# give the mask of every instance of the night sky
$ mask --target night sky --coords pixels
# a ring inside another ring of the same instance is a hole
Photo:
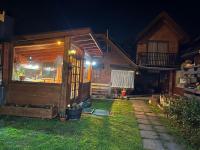
[[[190,0],[183,1],[169,0],[145,0],[147,1],[142,0],[131,2],[132,1],[120,0],[76,0],[47,0],[28,0],[24,1],[20,0],[0,0],[0,8],[6,10],[7,14],[11,16],[15,19],[15,34],[26,34],[58,30],[68,29],[82,27],[90,27],[97,33],[101,33],[106,32],[106,29],[109,29],[109,33],[113,40],[121,44],[128,40],[134,40],[138,33],[142,31],[151,20],[163,10],[167,12],[190,36],[194,36],[200,34],[200,6],[197,2]]]

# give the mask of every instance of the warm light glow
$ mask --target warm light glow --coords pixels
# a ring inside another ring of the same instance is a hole
[[[35,70],[39,69],[39,65],[26,64],[22,66],[27,69],[31,69]]]
[[[57,69],[50,67],[45,67],[44,70],[49,71],[55,71]]]
[[[57,45],[61,45],[61,41],[57,41]]]
[[[69,50],[69,55],[73,55],[76,54],[76,50]]]

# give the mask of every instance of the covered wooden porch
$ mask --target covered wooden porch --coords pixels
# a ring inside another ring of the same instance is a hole
[[[55,117],[58,113],[66,110],[67,105],[74,102],[78,102],[89,97],[90,95],[90,80],[88,77],[91,73],[90,66],[86,66],[85,63],[86,59],[92,59],[94,57],[101,57],[102,52],[90,28],[84,28],[80,29],[45,33],[33,35],[28,35],[17,37],[10,44],[10,48],[4,49],[3,77],[3,82],[6,89],[6,102],[4,106],[0,107],[0,114],[20,116],[51,118]]]

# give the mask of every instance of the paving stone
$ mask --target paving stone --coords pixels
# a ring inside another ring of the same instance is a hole
[[[164,150],[163,145],[162,147],[161,141],[157,140],[147,139],[143,139],[143,147],[144,149],[153,150]]]
[[[147,119],[147,116],[143,114],[135,114],[135,117],[139,119]]]
[[[183,146],[177,144],[173,142],[167,142],[163,144],[165,144],[165,145],[168,149],[169,150],[184,150]]]
[[[136,111],[133,113],[138,114],[144,114],[144,112],[142,111]]]
[[[143,106],[134,106],[134,108],[139,109],[145,109],[147,107]]]
[[[143,124],[151,124],[149,120],[145,119],[137,119],[137,122]]]
[[[149,118],[148,116],[147,118],[149,121],[152,122],[152,124],[154,123],[154,125],[157,125],[158,124],[158,125],[161,125],[159,124],[160,123],[158,118]],[[155,123],[154,123],[155,122]]]
[[[158,116],[154,113],[146,113],[147,116],[156,116],[156,117]]]
[[[147,118],[150,120],[157,120],[160,119],[156,116],[151,116],[147,115]]]
[[[165,132],[166,134],[167,131],[165,127],[161,125],[159,126],[155,125],[154,128],[157,130],[155,131],[161,132]]]
[[[153,129],[151,125],[141,124],[138,125],[140,130],[149,130],[153,131]]]
[[[140,111],[144,112],[143,109],[135,108],[133,109],[136,111]]]
[[[155,120],[151,120],[152,125],[162,125],[159,121]]]
[[[158,139],[159,138],[156,132],[154,131],[140,130],[140,133],[142,138],[153,139]]]
[[[164,140],[169,141],[173,141],[174,140],[173,137],[166,133],[159,133],[161,139]]]
[[[147,108],[143,108],[143,111],[147,113],[151,113],[152,111],[151,110]]]

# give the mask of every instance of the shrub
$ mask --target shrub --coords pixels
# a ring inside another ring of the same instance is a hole
[[[166,98],[166,100],[169,104],[168,106],[164,107],[165,112],[167,113],[169,117],[177,122],[181,131],[182,131],[184,137],[186,137],[189,141],[191,143],[195,145],[200,147],[200,105],[200,101],[194,98],[178,97],[170,97]]]

